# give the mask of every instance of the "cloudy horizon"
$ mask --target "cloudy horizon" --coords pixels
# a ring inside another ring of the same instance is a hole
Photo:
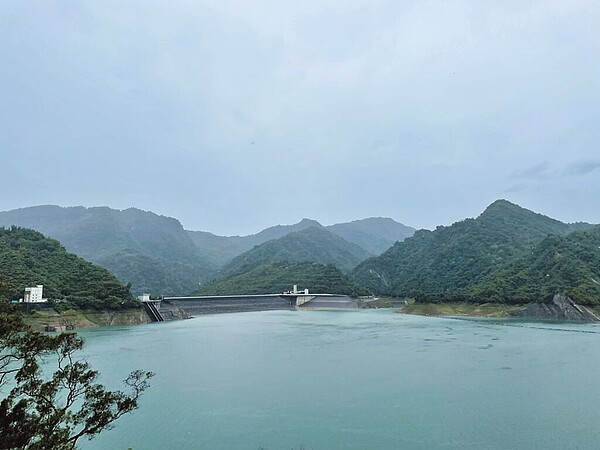
[[[335,2],[208,0],[204,1],[4,2],[0,7],[0,99],[4,106],[0,115],[1,211],[43,204],[138,208],[177,218],[186,228],[226,235],[247,235],[276,224],[291,224],[307,216],[326,225],[374,216],[390,217],[409,226],[431,229],[477,215],[499,197],[562,221],[600,223],[600,128],[600,29],[600,4],[592,1],[511,1],[498,4],[470,1],[365,1]]]

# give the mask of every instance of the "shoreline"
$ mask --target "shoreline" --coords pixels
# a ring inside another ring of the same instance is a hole
[[[147,315],[142,308],[131,308],[122,310],[67,310],[59,313],[53,309],[48,309],[38,310],[28,314],[24,314],[24,322],[35,331],[76,331],[83,328],[91,328],[104,326],[145,324],[150,321]]]
[[[449,303],[415,303],[400,307],[397,312],[403,314],[430,316],[480,317],[499,318],[516,317],[515,314],[524,311],[527,305],[510,305],[494,303],[486,303],[478,304],[459,302],[451,302]]]
[[[434,303],[411,303],[407,305],[398,299],[382,298],[372,302],[365,302],[357,309],[389,309],[401,314],[437,317],[453,317],[492,318],[499,319],[506,318],[542,320],[552,320],[568,322],[599,322],[600,308],[582,308],[592,312],[591,316],[583,317],[574,317],[566,312],[563,304],[557,304],[556,299],[551,302],[543,304],[505,304],[488,302],[479,304],[460,302]],[[60,332],[88,328],[111,326],[145,324],[151,322],[143,308],[131,308],[123,310],[67,310],[60,313],[52,309],[38,310],[24,316],[25,322],[35,331]],[[184,316],[171,314],[170,320],[180,320],[193,317],[188,315]],[[313,310],[330,310],[327,308],[309,308]],[[581,310],[581,306],[573,304],[574,309]]]
[[[600,307],[596,308],[578,305],[573,302],[565,296],[556,295],[550,302],[542,303],[515,304],[483,303],[478,304],[459,302],[437,303],[414,303],[400,307],[396,313],[428,316],[445,317],[449,316],[458,317],[489,318],[516,318],[538,320],[551,320],[569,322],[580,322],[595,323],[600,322]]]

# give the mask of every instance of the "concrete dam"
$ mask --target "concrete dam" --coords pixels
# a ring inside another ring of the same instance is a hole
[[[142,299],[145,309],[152,321],[175,320],[206,314],[213,314],[276,310],[315,309],[354,309],[358,307],[356,301],[346,295],[330,294],[309,294],[307,290],[303,292],[286,292],[279,294],[247,295],[165,297],[161,300],[150,300],[145,295]]]

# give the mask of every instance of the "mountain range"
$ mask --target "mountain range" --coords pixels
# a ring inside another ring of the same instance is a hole
[[[0,213],[0,225],[9,226],[14,225],[33,229],[60,241],[68,251],[107,269],[125,283],[131,283],[133,291],[137,293],[146,292],[170,294],[189,292],[197,288],[198,283],[209,279],[218,269],[200,252],[179,222],[175,219],[132,208],[121,211],[103,207],[84,208],[80,207],[39,206],[14,210]]]
[[[477,303],[497,302],[504,303],[547,302],[560,293],[582,305],[600,305],[600,227],[585,223],[568,224],[531,211],[505,200],[499,200],[489,205],[476,219],[467,219],[446,227],[441,225],[433,231],[419,230],[411,237],[397,242],[383,254],[365,260],[349,273],[347,279],[338,278],[333,287],[371,294],[413,299],[423,302],[467,301]],[[301,248],[311,249],[310,254],[322,263],[332,263],[344,269],[343,261],[349,262],[346,271],[360,256],[355,260],[331,242],[326,246],[327,252],[320,251],[319,243],[325,241],[322,229],[312,227],[265,243],[237,257],[221,271],[227,278],[210,282],[201,292],[207,293],[232,291],[239,283],[256,283],[262,286],[276,286],[278,281],[277,268],[304,259]],[[295,267],[300,273],[305,269]],[[310,242],[314,236],[316,245]]]
[[[378,217],[359,220],[346,223],[342,223],[324,227],[317,221],[306,218],[293,225],[279,225],[268,228],[256,234],[245,236],[219,236],[212,233],[201,231],[187,231],[191,238],[202,251],[211,258],[212,262],[218,266],[224,266],[230,262],[237,256],[257,246],[269,241],[281,238],[291,233],[297,232],[310,228],[319,228],[324,229],[360,247],[371,255],[379,255],[395,243],[411,236],[417,230],[397,222],[392,219]]]
[[[63,207],[46,205],[0,212],[0,226],[14,225],[33,229],[59,241],[70,251],[107,269],[124,282],[130,284],[134,293],[147,292],[168,295],[184,295],[197,290],[206,281],[239,272],[239,266],[251,261],[261,262],[288,260],[293,262],[308,261],[335,265],[345,270],[351,269],[363,259],[378,253],[384,248],[411,235],[415,230],[390,219],[374,218],[326,227],[313,220],[305,219],[295,225],[278,225],[249,236],[220,236],[207,232],[186,230],[176,219],[133,208],[118,211],[107,207]],[[311,228],[317,230],[260,248],[254,249],[266,243]],[[370,249],[374,252],[361,247],[361,243]]]
[[[132,291],[184,295],[194,292],[209,294],[277,292],[297,283],[312,290],[318,288],[336,293],[371,294],[414,299],[421,302],[439,302],[452,301],[520,303],[545,302],[557,294],[563,294],[583,305],[600,305],[600,226],[583,223],[567,224],[521,207],[506,200],[498,200],[487,207],[479,216],[430,230],[414,230],[390,219],[373,218],[325,227],[313,220],[305,219],[294,225],[278,225],[249,236],[218,236],[210,233],[187,230],[175,219],[136,209],[118,210],[102,207],[97,208],[44,206],[0,212],[0,225],[32,228],[60,241],[68,250],[107,269],[122,282],[131,284]],[[35,257],[15,260],[20,272],[37,269]],[[10,272],[11,256],[6,252],[0,276]],[[390,247],[379,255],[379,250],[391,243]]]

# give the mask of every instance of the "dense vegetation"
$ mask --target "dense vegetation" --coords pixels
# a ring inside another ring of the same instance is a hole
[[[587,231],[573,233],[566,236],[549,236],[520,258],[516,259],[488,276],[480,283],[465,290],[465,298],[474,301],[487,301],[511,303],[523,303],[548,300],[556,293],[564,293],[577,303],[584,305],[600,305],[600,225]]]
[[[56,206],[39,206],[0,213],[0,225],[15,225],[34,229],[60,241],[68,250],[87,260],[105,267],[125,283],[131,283],[133,291],[137,293],[146,292],[161,294],[182,294],[196,289],[199,283],[211,277],[216,269],[195,245],[181,225],[177,220],[132,208],[121,211],[103,207],[91,208],[77,207],[63,208]]]
[[[481,282],[486,277],[530,251],[549,235],[562,236],[574,231],[590,228],[588,224],[567,224],[527,210],[504,200],[499,200],[490,205],[478,218],[465,220],[448,227],[438,227],[435,231],[419,230],[414,236],[396,244],[380,256],[366,261],[353,271],[352,278],[371,292],[402,297],[412,297],[418,300],[434,302],[459,300],[465,297],[465,290]]]
[[[295,283],[303,289],[308,288],[313,293],[335,293],[355,296],[364,293],[334,266],[308,262],[264,262],[242,273],[234,275],[224,279],[209,282],[200,289],[199,293],[203,295],[263,294],[268,293],[278,293],[290,290]]]
[[[63,300],[69,305],[85,308],[116,309],[137,305],[128,288],[106,270],[65,251],[58,241],[47,238],[37,231],[15,227],[7,229],[0,227],[0,298],[15,300],[23,297],[25,287],[40,284],[44,285],[44,296],[53,300]]]
[[[282,261],[297,262],[308,261],[323,264],[332,264],[344,271],[350,270],[371,255],[357,245],[350,243],[321,227],[310,227],[301,231],[290,233],[278,239],[268,241],[237,257],[222,270],[223,274],[228,275],[238,274],[246,271],[261,263],[272,261]]]
[[[411,234],[414,230],[390,219],[373,218],[325,227],[313,220],[304,219],[297,224],[271,227],[253,235],[225,237],[206,232],[186,231],[177,220],[132,208],[120,211],[104,207],[78,207],[39,206],[0,212],[0,226],[17,226],[34,229],[61,242],[67,250],[107,269],[124,283],[131,283],[131,290],[137,294],[144,292],[167,295],[184,295],[197,289],[199,284],[219,276],[230,275],[247,266],[245,257],[241,257],[233,264],[233,259],[266,243],[311,228],[320,228],[325,236],[329,230],[329,242],[323,241],[325,248],[305,239],[306,249],[296,248],[293,253],[287,251],[278,243],[273,243],[253,253],[250,259],[257,258],[255,262],[269,260],[312,261],[335,264],[344,270],[349,270],[367,257],[380,252],[395,242]],[[219,272],[227,263],[233,266]],[[344,237],[334,242],[333,235]],[[275,251],[274,258],[267,254]],[[330,247],[347,247],[342,250]]]

